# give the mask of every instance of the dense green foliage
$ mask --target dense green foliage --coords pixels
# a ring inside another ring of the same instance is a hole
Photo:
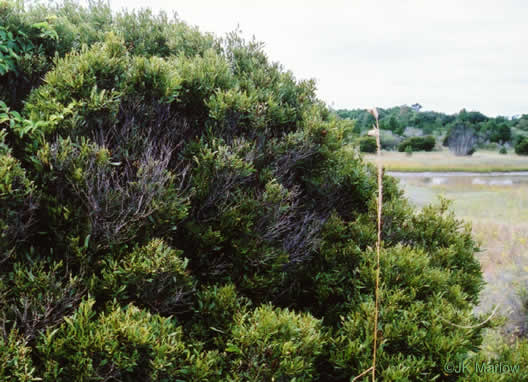
[[[0,188],[1,259],[0,265],[0,378],[31,381],[146,380],[154,381],[301,380],[347,381],[370,366],[374,309],[376,221],[376,169],[344,146],[356,126],[335,117],[315,96],[314,81],[300,81],[277,64],[270,63],[258,42],[247,42],[236,33],[215,40],[180,21],[146,11],[112,14],[106,4],[93,3],[87,8],[68,2],[54,6],[24,9],[2,2],[3,27],[18,44],[28,40],[34,46],[26,53],[43,65],[25,66],[12,58],[1,79]],[[414,212],[394,179],[385,175],[380,323],[379,374],[385,380],[430,380],[447,378],[442,367],[447,360],[463,359],[480,345],[482,328],[460,329],[447,322],[476,323],[471,313],[483,283],[470,229],[449,213],[446,202]],[[39,34],[13,33],[45,21],[52,44]],[[14,93],[12,82],[28,80],[26,90]]]

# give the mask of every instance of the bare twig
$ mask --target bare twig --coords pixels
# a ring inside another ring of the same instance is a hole
[[[497,311],[500,305],[501,304],[498,304],[491,313],[488,317],[488,318],[481,322],[475,325],[459,325],[451,322],[445,319],[440,316],[438,316],[441,320],[455,327],[463,329],[472,329],[477,328],[484,325],[485,324],[489,321],[490,321]]]
[[[373,371],[373,367],[371,365],[371,367],[364,371],[360,374],[357,376],[353,378],[351,382],[354,382],[365,375],[372,371]]]

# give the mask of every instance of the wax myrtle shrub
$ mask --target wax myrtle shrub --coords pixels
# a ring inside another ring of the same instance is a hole
[[[195,304],[193,308],[194,314],[192,319],[193,323],[191,327],[192,338],[202,341],[205,348],[225,348],[227,343],[230,338],[231,331],[235,325],[234,316],[237,314],[245,313],[249,311],[252,305],[252,301],[236,292],[237,288],[232,282],[224,285],[219,285],[203,286],[196,294]]]
[[[218,50],[219,46],[211,34],[206,33],[202,33],[195,27],[190,27],[182,21],[174,14],[170,17],[165,13],[154,14],[150,9],[142,9],[138,10],[130,11],[125,10],[115,15],[112,20],[109,30],[115,30],[123,39],[126,45],[132,54],[150,57],[155,56],[166,57],[171,55],[176,56],[182,54],[186,56],[194,56],[201,55],[207,50],[212,48]]]
[[[302,114],[315,104],[315,84],[313,80],[297,81],[291,72],[283,71],[281,66],[277,63],[270,63],[262,49],[263,44],[254,40],[247,42],[235,30],[220,41],[223,54],[230,70],[237,79],[236,86],[225,92],[219,92],[209,101],[210,116],[215,119],[216,124],[232,131],[241,129],[250,134],[249,138],[263,140],[272,136],[280,136],[297,128],[297,122],[303,118]]]
[[[20,379],[65,380],[305,380],[348,381],[370,366],[375,295],[376,169],[345,145],[351,124],[335,118],[315,95],[314,81],[298,81],[292,73],[269,61],[258,42],[245,40],[236,32],[218,40],[182,23],[147,11],[112,13],[102,4],[80,5],[68,2],[14,13],[24,22],[33,23],[53,13],[50,23],[58,34],[58,55],[41,83],[19,101],[22,109],[1,104],[0,220],[2,225],[0,289],[0,359],[7,360],[0,372]],[[450,213],[445,202],[416,211],[409,205],[394,178],[383,176],[382,262],[378,375],[387,380],[449,380],[442,370],[442,362],[462,358],[480,345],[481,326],[465,330],[451,324],[474,325],[477,319],[470,315],[483,281],[473,253],[479,249],[467,228]]]
[[[307,217],[309,212],[295,200],[299,192],[298,187],[288,190],[273,178],[270,171],[263,171],[257,180],[255,164],[252,160],[254,153],[254,144],[239,141],[234,150],[228,146],[216,144],[214,140],[211,147],[203,147],[195,158],[200,165],[193,179],[195,194],[185,228],[175,239],[182,242],[185,253],[195,253],[191,260],[191,266],[202,280],[221,282],[236,281],[239,287],[258,300],[275,293],[284,275],[284,267],[293,262],[313,245],[313,234],[310,227],[314,224]],[[288,248],[294,243],[299,244],[295,250],[288,252]]]
[[[92,48],[69,54],[59,62],[59,68],[48,73],[45,79],[46,84],[33,92],[26,105],[26,110],[31,119],[46,121],[46,126],[41,129],[47,138],[59,134],[70,136],[89,136],[94,140],[100,136],[116,135],[112,132],[127,120],[131,124],[152,123],[152,117],[157,118],[157,129],[159,134],[171,132],[170,124],[177,118],[194,122],[193,128],[200,129],[195,125],[199,122],[203,124],[207,115],[205,103],[217,90],[232,86],[232,76],[229,72],[227,63],[211,50],[205,52],[205,57],[197,56],[190,58],[180,56],[165,60],[155,57],[148,58],[130,56],[121,40],[113,34],[108,34],[105,43],[97,44]],[[146,131],[148,127],[139,127],[138,130]],[[182,134],[182,131],[172,131],[173,134]],[[198,129],[193,136],[201,135]]]
[[[31,119],[47,121],[46,126],[42,128],[42,132],[47,136],[53,133],[64,133],[64,130],[69,130],[71,134],[83,127],[93,128],[102,124],[104,120],[108,119],[110,123],[115,119],[119,102],[119,92],[129,59],[125,48],[115,36],[110,35],[106,44],[100,44],[90,50],[85,47],[82,51],[69,53],[61,61],[60,68],[47,73],[45,80],[45,85],[37,89],[29,98],[26,107]]]
[[[27,20],[31,21],[48,20],[53,26],[59,37],[56,48],[58,56],[62,56],[73,50],[79,50],[84,43],[89,46],[103,39],[106,32],[108,32],[113,20],[113,16],[109,4],[99,0],[87,2],[86,6],[81,6],[73,1],[65,1],[57,2],[37,2],[30,5],[26,5],[23,15]]]

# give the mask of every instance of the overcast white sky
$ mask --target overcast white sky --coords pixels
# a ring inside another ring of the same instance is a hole
[[[294,1],[284,0],[254,1],[221,0],[215,1],[199,0],[183,1],[151,0],[147,2],[138,0],[110,0],[113,9],[148,7],[157,10],[176,11],[181,19],[201,29],[221,36],[239,26],[246,37],[254,36],[265,43],[265,50],[272,61],[278,61],[300,79],[315,78],[317,82],[318,96],[334,108],[387,107],[418,102],[426,109],[454,113],[464,107],[469,110],[478,110],[490,116],[528,113],[528,0],[434,0],[360,1],[356,0]]]

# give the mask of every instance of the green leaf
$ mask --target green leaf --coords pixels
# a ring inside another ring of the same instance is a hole
[[[20,120],[22,119],[20,114],[16,111],[11,111],[11,114],[15,119]]]
[[[31,25],[32,28],[36,28],[41,29],[50,27],[48,26],[50,25],[46,22],[39,22],[41,23],[36,23]]]
[[[240,348],[233,344],[229,344],[227,348],[226,349],[227,352],[235,353],[240,354],[242,353]]]
[[[86,236],[84,243],[84,248],[87,249],[88,249],[90,239],[91,235],[90,234]]]

